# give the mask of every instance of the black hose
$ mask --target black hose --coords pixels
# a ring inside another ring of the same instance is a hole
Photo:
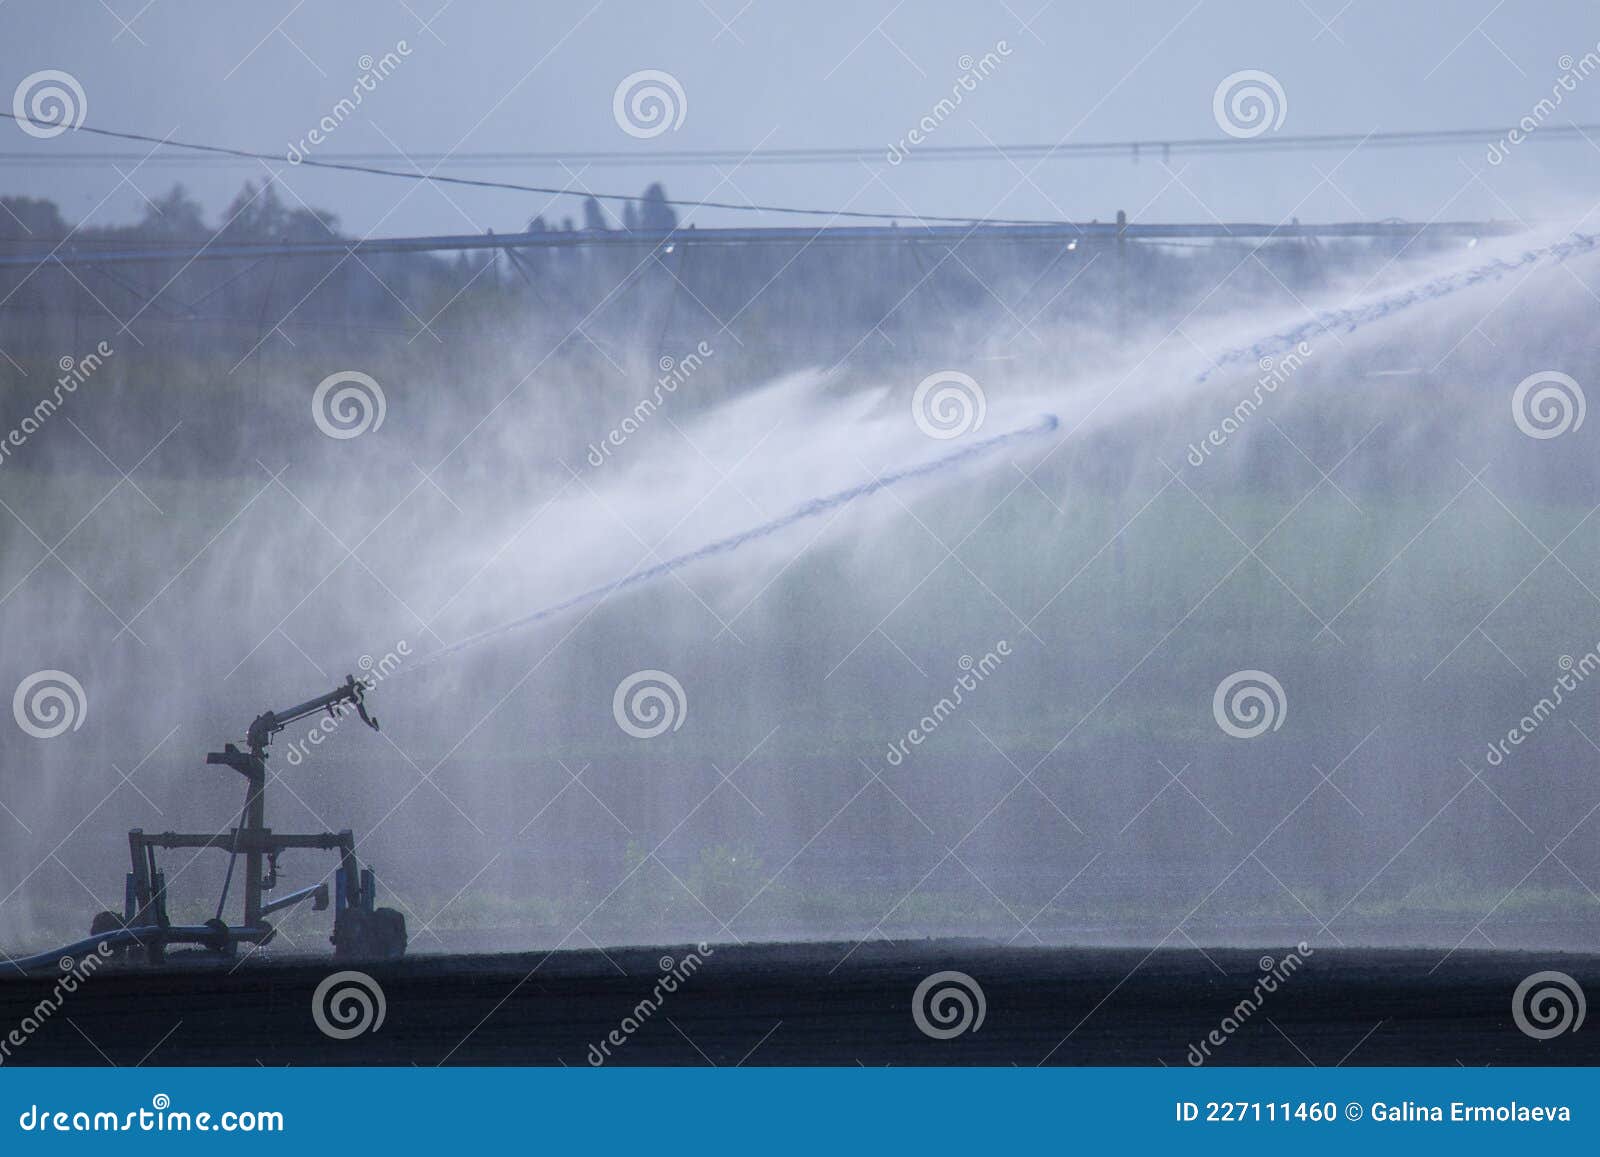
[[[58,969],[69,972],[73,965],[61,966],[64,959],[77,960],[92,953],[104,956],[107,950],[179,943],[223,949],[230,941],[263,941],[271,937],[271,927],[229,929],[215,921],[204,925],[167,926],[153,925],[118,929],[89,937],[48,952],[0,961],[0,980],[6,975],[5,967],[24,972]]]
[[[62,966],[62,961],[66,959],[76,960],[90,953],[104,954],[104,949],[113,949],[131,946],[141,946],[161,936],[164,930],[157,925],[115,930],[74,942],[55,950],[26,957],[10,959],[7,963],[13,968],[24,972],[37,971],[49,968],[59,968],[63,971],[71,971],[71,965]],[[168,933],[183,929],[166,929]]]

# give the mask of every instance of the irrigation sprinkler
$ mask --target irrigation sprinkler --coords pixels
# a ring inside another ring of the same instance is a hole
[[[131,870],[126,876],[123,913],[104,911],[94,917],[88,939],[51,952],[12,962],[21,968],[52,967],[61,955],[75,956],[103,945],[130,959],[160,965],[170,945],[194,944],[231,958],[240,942],[264,947],[276,934],[266,917],[310,899],[315,912],[331,907],[328,879],[268,900],[278,881],[278,856],[291,849],[317,849],[335,852],[339,863],[332,873],[333,947],[337,959],[383,959],[403,956],[407,941],[405,921],[399,910],[376,907],[376,880],[372,869],[359,866],[352,831],[294,834],[277,833],[267,826],[265,802],[268,750],[273,737],[291,723],[326,710],[333,719],[353,711],[375,732],[379,722],[368,713],[363,698],[368,685],[351,677],[331,691],[284,710],[263,712],[247,728],[244,751],[231,742],[206,756],[206,763],[230,768],[244,776],[247,791],[238,826],[222,833],[149,833],[137,828],[128,832]],[[174,925],[168,917],[167,880],[156,859],[159,849],[215,849],[229,853],[228,867],[214,917],[199,925]],[[242,924],[231,926],[223,920],[237,863],[244,860]]]

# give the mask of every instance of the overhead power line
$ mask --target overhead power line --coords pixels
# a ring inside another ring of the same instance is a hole
[[[1154,138],[1113,141],[963,145],[921,145],[897,154],[900,163],[962,163],[1025,160],[1063,160],[1086,157],[1164,158],[1173,154],[1247,155],[1262,152],[1431,147],[1506,140],[1511,127],[1484,128],[1258,136],[1254,138],[1213,137],[1168,139]],[[848,147],[803,147],[762,149],[643,149],[584,151],[494,151],[438,153],[324,152],[316,159],[323,164],[356,166],[407,163],[435,166],[512,167],[611,166],[640,168],[729,165],[741,166],[888,162],[886,148]],[[64,165],[138,162],[148,155],[135,152],[58,151],[48,154],[35,151],[0,152],[0,165]],[[148,163],[191,164],[198,162],[241,164],[267,158],[284,164],[286,156],[220,150],[207,155],[188,157],[173,155],[150,157]],[[1600,138],[1600,124],[1542,125],[1537,133],[1524,134],[1523,141],[1580,141]]]
[[[638,194],[601,193],[579,188],[543,186],[478,178],[446,176],[415,169],[410,171],[357,163],[304,159],[295,167],[356,172],[438,184],[487,188],[628,203],[640,201]],[[664,199],[664,204],[685,208],[705,208],[869,220],[904,220],[967,224],[980,219],[969,216],[946,216],[904,213],[900,214],[843,209],[802,207],[703,200]],[[73,131],[105,137],[149,143],[161,147],[253,160],[282,166],[290,164],[284,156],[222,146],[180,141],[168,138],[78,125]],[[1031,219],[982,218],[988,222],[1008,224],[1055,224],[1059,222]],[[30,123],[42,123],[1,110],[0,117]]]

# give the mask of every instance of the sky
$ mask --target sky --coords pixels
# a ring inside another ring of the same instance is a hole
[[[1510,126],[1533,112],[1575,60],[1600,51],[1600,12],[1577,0],[1527,7],[1486,0],[1430,5],[1331,0],[1228,3],[1184,0],[1117,6],[1050,0],[819,0],[801,5],[752,0],[491,4],[457,0],[281,0],[225,5],[179,0],[10,0],[0,4],[0,100],[43,69],[67,71],[82,87],[84,124],[284,155],[356,88],[364,57],[398,59],[319,148],[321,153],[388,153],[404,169],[415,154],[511,151],[637,153],[638,163],[603,167],[578,161],[486,169],[452,164],[441,173],[631,194],[660,179],[673,197],[984,217],[1110,219],[1121,208],[1140,221],[1569,218],[1581,221],[1600,170],[1600,139],[1532,137],[1492,165],[1484,142],[1419,149],[1276,151],[1243,156],[1190,155],[890,164],[886,154],[958,87],[966,63],[991,54],[995,64],[927,134],[928,146],[1224,138],[1212,100],[1223,78],[1245,69],[1267,72],[1280,86],[1282,121],[1261,136]],[[380,176],[322,172],[281,162],[202,163],[182,154],[68,165],[67,152],[145,152],[147,147],[69,132],[42,141],[0,122],[0,192],[53,198],[71,221],[125,222],[180,179],[215,218],[245,181],[276,172],[284,199],[329,209],[357,236],[521,230],[534,215],[580,217],[578,199],[521,192],[432,187]],[[618,84],[641,69],[669,73],[681,91],[681,123],[649,137],[627,133],[613,111]],[[799,165],[652,163],[665,152],[699,149],[766,150],[808,147],[870,148],[874,159]],[[1542,126],[1600,121],[1600,76],[1577,79]],[[796,223],[772,215],[701,208],[688,219],[705,226]]]

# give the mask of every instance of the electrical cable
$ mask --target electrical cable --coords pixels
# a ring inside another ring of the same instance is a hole
[[[553,196],[569,196],[624,203],[638,202],[641,198],[635,194],[600,193],[578,189],[413,172],[381,166],[305,158],[292,167],[347,171],[433,183],[535,193]],[[1002,224],[1060,224],[1051,220],[905,214],[831,208],[818,208],[705,200],[663,199],[663,204],[683,208],[702,208],[887,221],[911,221],[971,224],[981,221]],[[79,124],[72,131],[155,144],[159,148],[176,148],[290,166],[286,157],[237,148],[181,141],[144,134],[104,129]],[[14,113],[0,111],[0,117],[24,123],[40,123]]]

